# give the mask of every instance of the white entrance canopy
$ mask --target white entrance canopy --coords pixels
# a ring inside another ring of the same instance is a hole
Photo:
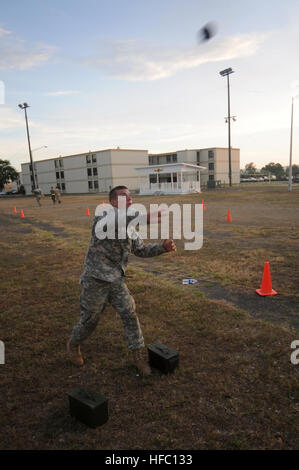
[[[184,163],[176,163],[157,165],[151,165],[135,167],[140,177],[143,177],[143,181],[147,176],[147,182],[139,183],[140,189],[140,194],[147,195],[156,193],[175,194],[186,194],[194,192],[201,192],[200,187],[200,170],[207,170],[207,168],[202,166],[187,163],[183,162]],[[151,181],[154,174],[156,177],[155,182]],[[165,182],[165,178],[170,179],[170,181]],[[187,172],[188,174],[188,180],[187,177]]]

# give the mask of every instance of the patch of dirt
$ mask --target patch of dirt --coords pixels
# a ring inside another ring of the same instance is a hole
[[[27,233],[31,233],[33,226],[46,231],[53,232],[54,236],[58,236],[61,237],[66,238],[70,236],[63,227],[57,227],[47,223],[34,220],[34,219],[26,217],[22,220],[22,225],[19,223],[17,223],[16,217],[11,215],[5,214],[0,214],[0,224],[4,227],[9,227],[10,232]]]
[[[242,310],[251,314],[254,318],[299,329],[299,318],[298,316],[299,306],[297,301],[278,293],[278,295],[261,297],[255,291],[247,292],[236,288],[232,289],[222,285],[218,282],[211,280],[197,278],[198,283],[186,285],[182,285],[182,279],[190,277],[185,273],[179,274],[175,272],[175,276],[167,279],[176,285],[181,285],[182,289],[194,289],[203,292],[208,299],[230,304],[232,308]],[[151,259],[148,263],[133,256],[128,266],[142,268],[145,272],[150,272],[156,276],[165,277],[166,273],[155,268],[155,262]]]

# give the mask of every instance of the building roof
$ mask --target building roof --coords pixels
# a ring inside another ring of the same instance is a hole
[[[142,170],[147,174],[157,172],[157,170],[161,170],[162,172],[173,171],[179,170],[179,169],[183,170],[187,168],[201,170],[207,170],[207,168],[202,166],[192,164],[183,162],[179,163],[175,163],[163,164],[160,165],[158,164],[142,166],[135,167],[136,170],[141,172]]]
[[[93,154],[102,152],[113,151],[121,151],[140,152],[140,151],[144,152],[148,152],[148,150],[144,149],[133,149],[115,148],[107,148],[109,149],[96,150],[91,151],[91,150],[74,154],[62,156],[61,155],[59,156],[45,159],[39,160],[34,161],[34,163],[42,162],[46,161],[53,160],[61,159],[71,157],[83,155]],[[25,163],[21,163],[21,165],[26,164],[30,164],[30,162],[23,162]]]
[[[216,149],[223,150],[228,150],[228,147],[207,147],[209,148],[205,148],[187,149],[179,150],[164,152],[158,153],[160,152],[153,153],[149,153],[149,156],[157,156],[168,155],[180,152],[189,151],[193,151],[212,150],[218,150]],[[240,150],[239,148],[235,148],[231,147],[231,150]]]

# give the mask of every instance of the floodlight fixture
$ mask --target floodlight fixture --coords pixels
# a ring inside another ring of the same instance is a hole
[[[232,73],[233,73],[235,72],[231,69],[233,68],[228,68],[219,72],[221,76],[226,76]]]

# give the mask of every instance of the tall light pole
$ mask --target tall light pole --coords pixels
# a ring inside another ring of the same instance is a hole
[[[291,123],[290,142],[290,148],[289,167],[289,174],[288,191],[291,191],[292,189],[292,155],[293,137],[293,117],[294,103],[294,99],[298,98],[299,96],[299,95],[295,95],[297,96],[292,96],[291,116]]]
[[[288,187],[288,191],[291,191],[292,189],[292,150],[293,132],[293,112],[294,98],[292,95],[291,117],[291,123],[290,142],[290,147],[289,166],[289,178]]]
[[[231,117],[230,114],[230,90],[229,79],[229,75],[235,72],[230,68],[220,71],[220,75],[223,76],[227,76],[228,99],[228,117],[226,118],[226,122],[228,122],[228,144],[229,164],[229,185],[232,186],[232,178],[231,157],[231,126],[230,128],[231,119],[236,120],[235,116]]]
[[[28,125],[27,113],[26,109],[30,106],[26,103],[25,103],[17,105],[22,109],[24,109],[25,113],[25,117],[27,134],[28,143],[30,160],[31,164],[32,173],[33,183],[33,188],[31,189],[35,189],[36,188],[36,184],[34,168],[33,164],[32,153],[31,149],[29,132]]]

